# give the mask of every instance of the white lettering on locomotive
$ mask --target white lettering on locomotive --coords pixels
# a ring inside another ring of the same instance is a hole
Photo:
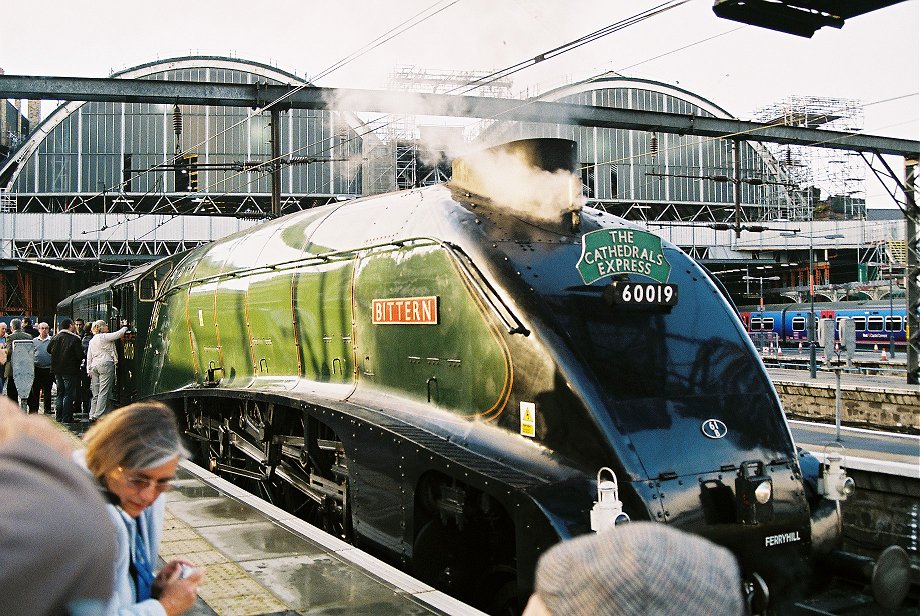
[[[438,296],[427,296],[425,297],[399,298],[387,298],[373,299],[371,312],[372,323],[376,325],[385,324],[403,324],[434,325],[438,324]]]
[[[786,533],[774,535],[772,535],[765,537],[765,547],[770,547],[795,542],[801,541],[799,531],[795,531]]]

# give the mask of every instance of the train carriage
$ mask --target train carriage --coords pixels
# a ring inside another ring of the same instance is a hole
[[[902,301],[866,301],[820,302],[813,305],[816,319],[833,319],[835,323],[835,340],[839,340],[840,320],[846,318],[853,319],[857,345],[863,348],[871,348],[877,345],[887,344],[892,339],[897,347],[906,347],[907,339],[906,304]],[[765,306],[762,310],[758,307],[740,307],[740,315],[746,329],[753,337],[769,332],[780,345],[788,347],[807,342],[809,338],[807,326],[808,316],[812,311],[811,303],[795,303],[791,304]]]
[[[117,366],[116,385],[111,392],[115,404],[126,404],[137,398],[138,372],[140,368],[140,352],[144,348],[155,298],[163,283],[171,272],[175,262],[183,258],[181,254],[162,258],[135,268],[112,280],[91,287],[61,301],[57,306],[56,319],[58,323],[65,317],[84,320],[87,325],[98,320],[105,320],[112,332],[125,325],[129,326],[129,331],[116,347],[119,361]]]

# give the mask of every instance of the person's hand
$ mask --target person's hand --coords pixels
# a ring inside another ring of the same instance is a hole
[[[195,603],[198,588],[203,581],[204,573],[201,569],[194,570],[192,574],[185,578],[180,578],[182,564],[191,567],[195,566],[187,560],[172,560],[157,574],[152,587],[152,596],[158,599],[163,606],[168,616],[178,616],[192,607]]]
[[[162,588],[166,581],[172,578],[175,573],[180,570],[182,564],[187,564],[187,561],[181,560],[172,560],[161,569],[159,571],[155,577],[151,589],[151,594],[153,598],[159,598],[162,591]]]

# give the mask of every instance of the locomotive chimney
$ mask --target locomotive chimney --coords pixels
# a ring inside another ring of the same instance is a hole
[[[583,200],[580,181],[577,175],[577,146],[574,141],[554,138],[538,138],[513,141],[457,158],[453,162],[451,188],[487,199],[494,206],[512,210],[515,215],[546,221],[560,222],[569,216],[573,230],[578,227]]]

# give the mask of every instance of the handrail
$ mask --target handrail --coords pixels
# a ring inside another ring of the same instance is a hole
[[[443,244],[453,256],[473,287],[499,320],[501,320],[510,334],[521,334],[527,337],[530,333],[513,311],[501,298],[469,256],[459,246],[445,241]]]
[[[183,289],[196,285],[205,284],[269,272],[282,271],[315,265],[320,265],[347,257],[351,258],[360,252],[385,247],[394,246],[399,248],[411,243],[443,245],[443,242],[433,238],[417,237],[369,245],[348,249],[317,254],[269,265],[261,265],[237,269],[208,276],[188,280],[164,290],[157,300],[161,301],[167,297]]]
[[[529,335],[529,331],[511,309],[501,298],[472,260],[461,248],[455,244],[431,237],[419,236],[336,251],[312,255],[275,264],[254,266],[188,280],[164,290],[155,300],[161,302],[173,294],[196,285],[213,283],[231,279],[271,272],[278,272],[315,265],[319,265],[347,257],[352,258],[361,253],[387,247],[403,248],[408,245],[417,246],[439,246],[445,249],[480,297],[511,334]]]

